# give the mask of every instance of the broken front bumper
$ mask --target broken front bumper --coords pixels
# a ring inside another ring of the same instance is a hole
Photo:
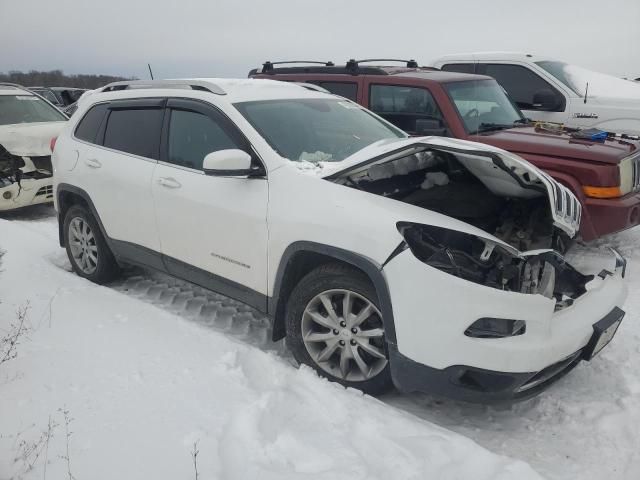
[[[620,309],[626,297],[626,287],[623,279],[626,263],[617,253],[608,261],[591,262],[590,270],[582,273],[597,273],[586,286],[587,291],[569,306],[555,312],[556,301],[543,296],[503,291],[469,282],[427,266],[415,258],[407,249],[384,267],[391,297],[397,343],[389,345],[390,365],[395,384],[401,391],[426,391],[469,401],[490,402],[512,400],[534,395],[580,362],[594,336],[594,325],[603,320],[617,318],[624,313]],[[525,334],[504,338],[475,338],[464,335],[465,330],[479,318],[496,318],[526,321]]]
[[[53,201],[53,177],[38,179],[23,178],[19,184],[15,182],[5,186],[0,182],[0,211],[6,211],[42,203],[49,203]]]

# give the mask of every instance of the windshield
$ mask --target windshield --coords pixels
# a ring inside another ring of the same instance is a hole
[[[33,95],[0,95],[0,125],[27,123],[64,121],[68,119],[55,108],[37,96]]]
[[[246,119],[265,139],[275,151],[285,158],[295,161],[310,161],[316,163],[320,161],[338,162],[371,144],[383,139],[407,137],[402,131],[380,120],[357,104],[346,100],[327,98],[314,98],[312,99],[288,99],[237,103],[235,106]]]
[[[587,96],[624,97],[640,98],[640,85],[630,82],[626,80],[605,74],[589,70],[578,66],[556,61],[541,61],[535,63],[549,73],[579,96],[584,97],[586,92]]]
[[[470,81],[456,82],[444,84],[463,122],[468,133],[473,133],[514,127],[515,125],[526,121],[520,110],[516,107],[498,83],[493,80],[474,80]]]

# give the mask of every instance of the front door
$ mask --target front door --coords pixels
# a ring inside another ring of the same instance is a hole
[[[254,161],[258,161],[248,142],[235,126],[217,109],[207,103],[186,99],[170,99],[167,104],[161,147],[161,159],[154,173],[152,185],[156,217],[162,251],[167,269],[172,273],[260,308],[265,307],[267,288],[267,220],[268,186],[266,178],[217,177],[205,175],[202,169],[203,159],[208,153],[228,149],[241,149],[253,155]]]

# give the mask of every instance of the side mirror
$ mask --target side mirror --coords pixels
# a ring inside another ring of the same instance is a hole
[[[203,170],[206,175],[217,176],[247,176],[252,173],[251,164],[251,156],[247,153],[238,149],[226,149],[213,152],[206,155],[203,161]]]
[[[535,109],[545,111],[553,111],[557,109],[560,102],[559,102],[556,94],[552,90],[548,89],[543,89],[535,92],[533,96],[533,103],[532,107]]]
[[[436,119],[416,119],[415,126],[415,130],[418,135],[423,136],[446,136],[446,128],[442,124],[442,122]]]

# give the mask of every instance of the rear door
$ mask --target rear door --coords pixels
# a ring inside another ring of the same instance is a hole
[[[231,121],[218,109],[206,103],[187,99],[169,99],[162,136],[161,159],[153,178],[153,193],[157,222],[165,264],[171,273],[260,308],[265,307],[267,279],[267,220],[268,186],[266,177],[258,178],[209,176],[204,174],[202,167],[204,157],[211,152],[228,149],[241,149],[252,155],[255,162],[260,162],[249,143]]]
[[[74,134],[78,142],[78,159],[77,166],[78,184],[83,186],[93,202],[108,236],[112,239],[124,242],[134,250],[128,253],[133,256],[148,254],[149,250],[158,252],[160,248],[155,222],[151,188],[151,179],[157,163],[165,99],[158,98],[119,100],[93,106],[79,123]],[[99,124],[97,135],[91,126]]]

